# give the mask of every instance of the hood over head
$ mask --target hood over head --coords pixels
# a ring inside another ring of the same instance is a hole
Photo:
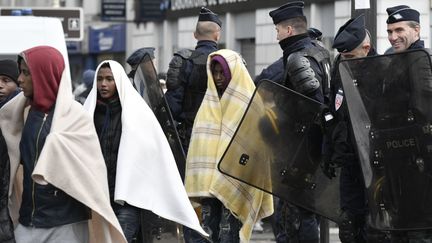
[[[62,74],[65,68],[64,60],[62,54],[55,48],[48,46],[37,46],[23,51],[19,56],[18,61],[19,65],[23,59],[29,68],[30,73],[33,81],[33,97],[31,101],[31,105],[38,110],[44,112],[48,112],[52,107],[55,104]]]

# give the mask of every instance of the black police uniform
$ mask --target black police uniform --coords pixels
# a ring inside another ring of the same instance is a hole
[[[323,157],[325,172],[330,178],[333,172],[331,171],[333,167],[341,167],[340,180],[340,206],[342,211],[341,220],[339,223],[339,237],[342,242],[357,242],[359,243],[367,241],[366,230],[366,218],[368,213],[367,194],[360,163],[356,154],[356,145],[352,131],[352,127],[350,123],[347,106],[344,100],[344,94],[341,81],[338,70],[338,65],[341,56],[339,55],[335,60],[334,69],[332,72],[331,92],[329,109],[334,117],[331,121],[326,132]],[[340,53],[349,52],[358,47],[366,37],[365,20],[363,14],[347,21],[338,31],[335,37],[333,47],[337,49]],[[368,53],[368,57],[376,55],[375,49],[371,48]],[[327,165],[332,162],[332,166]]]
[[[387,24],[391,24],[402,21],[412,21],[420,23],[419,12],[405,5],[400,5],[385,9],[389,16],[387,20]],[[432,241],[432,234],[431,230],[419,230],[417,231],[393,231],[391,235],[391,242],[428,242]],[[407,50],[419,49],[424,48],[424,42],[419,39],[411,44]],[[415,185],[419,183],[414,182]]]
[[[355,141],[352,132],[352,128],[349,121],[348,110],[344,98],[344,94],[339,74],[337,69],[340,58],[340,54],[336,59],[332,73],[331,100],[329,108],[334,117],[331,123],[331,128],[327,130],[324,148],[324,163],[333,163],[333,166],[338,166],[342,167],[340,177],[340,206],[343,214],[339,223],[339,237],[342,242],[366,242],[366,218],[368,211],[366,191],[360,164],[355,152]],[[339,29],[335,37],[333,47],[337,49],[340,53],[349,52],[355,49],[362,43],[366,36],[364,14],[356,18],[352,18]],[[369,56],[377,54],[372,47],[368,54]],[[331,177],[332,171],[327,171],[327,175]],[[325,168],[331,168],[326,165]]]
[[[218,50],[217,42],[208,40],[200,40],[197,44],[195,50],[181,50],[175,54],[169,65],[169,69],[167,73],[167,82],[166,80],[167,91],[165,94],[168,104],[175,120],[181,123],[179,127],[179,131],[185,153],[187,153],[189,143],[194,120],[197,112],[200,106],[207,88],[207,77],[206,64],[208,55],[213,52]],[[202,7],[198,21],[211,21],[216,23],[221,27],[221,22],[216,14],[205,8]]]
[[[327,86],[328,79],[325,73],[325,66],[329,67],[328,51],[312,42],[312,40],[307,33],[291,36],[280,41],[279,43],[283,51],[282,66],[278,60],[272,68],[283,66],[284,72],[281,83],[285,86],[291,89],[308,96],[320,102],[324,102],[323,87]],[[276,227],[278,231],[276,237],[276,242],[318,242],[318,227],[317,220],[314,214],[304,209],[291,205],[282,199],[276,208]],[[305,19],[303,12],[304,4],[302,1],[298,1],[288,3],[268,13],[272,18],[275,25],[288,19],[296,18]]]
[[[207,72],[206,67],[207,59],[209,54],[218,50],[217,42],[208,40],[201,40],[197,42],[195,50],[183,49],[175,53],[169,65],[166,83],[167,90],[165,94],[166,99],[172,113],[174,119],[179,123],[178,130],[185,154],[187,154],[192,130],[195,117],[204,97],[207,87]],[[202,243],[209,241],[190,228],[183,227],[185,242]],[[222,24],[217,15],[207,8],[202,7],[197,21],[211,21],[221,26]]]

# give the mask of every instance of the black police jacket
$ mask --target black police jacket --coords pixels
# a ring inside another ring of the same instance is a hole
[[[31,177],[33,171],[37,162],[40,153],[44,145],[46,138],[50,131],[54,108],[47,114],[31,108],[28,115],[23,131],[20,144],[20,151],[24,172],[22,202],[19,213],[19,222],[25,226],[33,226],[39,228],[48,228],[77,222],[89,219],[90,212],[87,207],[64,192],[50,184],[42,185],[35,183]]]
[[[338,64],[340,60],[340,56],[338,56],[335,61],[334,69],[332,71],[332,80],[330,105],[329,107],[330,111],[334,116],[331,126],[329,126],[326,132],[326,139],[323,151],[324,159],[340,166],[345,166],[359,163],[356,155],[355,140],[352,133],[352,129],[343,90],[341,78],[338,71]],[[377,55],[375,49],[371,48],[367,56],[373,56]]]
[[[315,59],[307,55],[306,57],[309,61],[310,65],[309,67],[296,68],[294,69],[303,70],[300,72],[309,73],[311,68],[314,74],[313,76],[307,75],[311,78],[304,79],[302,78],[296,79],[296,77],[300,77],[303,75],[290,75],[289,73],[287,64],[291,64],[293,61],[297,62],[296,58],[288,60],[291,56],[297,52],[301,52],[306,49],[311,48],[318,48],[312,43],[311,39],[306,32],[305,34],[296,35],[284,39],[279,42],[280,45],[283,50],[283,59],[285,70],[288,74],[285,79],[284,85],[311,98],[323,103],[324,99],[323,90],[321,86],[324,79],[325,74]]]
[[[7,146],[2,133],[0,129],[0,171],[1,175],[0,180],[0,242],[5,243],[10,243],[14,242],[14,233],[12,221],[11,221],[8,209],[8,195],[10,172],[10,163],[8,154],[7,150]]]
[[[182,123],[182,127],[179,129],[183,139],[183,148],[187,150],[193,125],[194,119],[204,97],[207,87],[207,79],[206,62],[209,54],[217,50],[217,42],[206,40],[198,41],[196,48],[189,57],[183,57],[176,55],[171,62],[180,62],[180,72],[178,73],[178,77],[168,75],[167,80],[167,91],[165,94],[168,104],[175,120]],[[172,70],[168,70],[169,75],[170,74]]]
[[[118,153],[120,142],[122,127],[121,119],[122,109],[119,99],[109,101],[105,101],[98,99],[94,115],[94,121],[96,129],[99,139],[104,159],[107,167],[108,179],[108,183],[110,195],[111,202],[114,202],[114,197],[115,185],[117,162]]]
[[[284,65],[283,58],[281,57],[262,71],[256,78],[255,76],[254,83],[258,86],[261,80],[270,80],[279,84],[283,85],[284,73]]]

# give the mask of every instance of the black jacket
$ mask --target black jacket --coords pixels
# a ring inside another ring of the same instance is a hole
[[[122,129],[121,117],[122,109],[119,98],[115,100],[109,101],[103,101],[99,99],[97,103],[94,115],[94,121],[96,129],[99,139],[102,151],[107,168],[108,177],[108,181],[111,203],[115,202],[114,201],[115,182],[116,176],[117,160],[119,148]]]
[[[8,209],[8,195],[10,172],[10,164],[9,157],[7,151],[7,146],[2,133],[0,129],[0,171],[1,175],[0,182],[0,242],[5,243],[14,243],[14,233],[12,221],[11,221]]]
[[[53,114],[53,109],[47,114],[31,108],[24,126],[20,144],[21,161],[23,165],[24,171],[22,202],[20,209],[19,222],[25,226],[32,226],[40,228],[48,228],[77,222],[89,219],[90,215],[87,207],[64,192],[50,184],[46,185],[41,185],[34,182],[31,176],[43,147],[47,136],[50,131]]]
[[[284,64],[283,59],[282,57],[278,59],[278,60],[271,64],[266,68],[254,79],[254,83],[258,86],[261,80],[270,80],[275,82],[279,84],[283,84],[284,79],[283,74],[284,76]]]
[[[324,147],[324,159],[339,165],[344,166],[355,164],[359,164],[358,159],[355,153],[355,148],[356,144],[352,133],[352,129],[345,98],[344,96],[342,83],[340,75],[338,71],[338,65],[340,61],[340,56],[336,56],[334,67],[332,71],[332,80],[330,105],[329,108],[334,117],[333,123],[329,129],[327,134],[327,143]],[[377,54],[374,48],[371,48],[367,56],[376,56]],[[342,103],[336,107],[336,101],[338,95]]]
[[[279,43],[283,51],[283,57],[284,67],[286,67],[288,58],[291,54],[302,51],[308,48],[317,48],[312,42],[311,38],[307,34],[302,34],[289,37],[282,40]],[[308,56],[307,58],[310,62],[311,67],[315,73],[315,76],[322,86],[323,75],[325,70],[321,70],[319,65],[313,58]],[[322,88],[321,87],[310,92],[304,94],[309,97],[323,103],[324,99]],[[285,80],[285,85],[294,90],[299,91],[292,87],[292,82],[289,80]]]
[[[167,77],[167,91],[165,94],[168,104],[175,120],[182,123],[182,125],[179,129],[179,132],[183,141],[183,149],[187,152],[194,120],[197,112],[204,97],[207,87],[207,81],[206,62],[209,54],[217,50],[217,43],[213,41],[204,40],[198,41],[197,45],[191,56],[182,61],[181,70],[177,78]],[[180,58],[182,57],[176,56],[173,58]],[[167,73],[171,73],[169,69]]]

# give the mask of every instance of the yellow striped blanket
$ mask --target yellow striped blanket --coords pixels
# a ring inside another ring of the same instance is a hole
[[[203,101],[195,119],[187,159],[185,184],[188,195],[193,201],[198,202],[201,197],[216,197],[243,223],[240,233],[241,242],[249,242],[254,224],[258,219],[270,216],[273,212],[272,196],[262,191],[220,173],[217,169],[217,164],[221,158],[236,130],[251,98],[255,89],[255,86],[240,56],[235,52],[227,49],[214,52],[209,55],[207,62],[208,87]],[[222,55],[228,63],[232,78],[222,97],[219,99],[210,68],[210,60],[215,55]]]

